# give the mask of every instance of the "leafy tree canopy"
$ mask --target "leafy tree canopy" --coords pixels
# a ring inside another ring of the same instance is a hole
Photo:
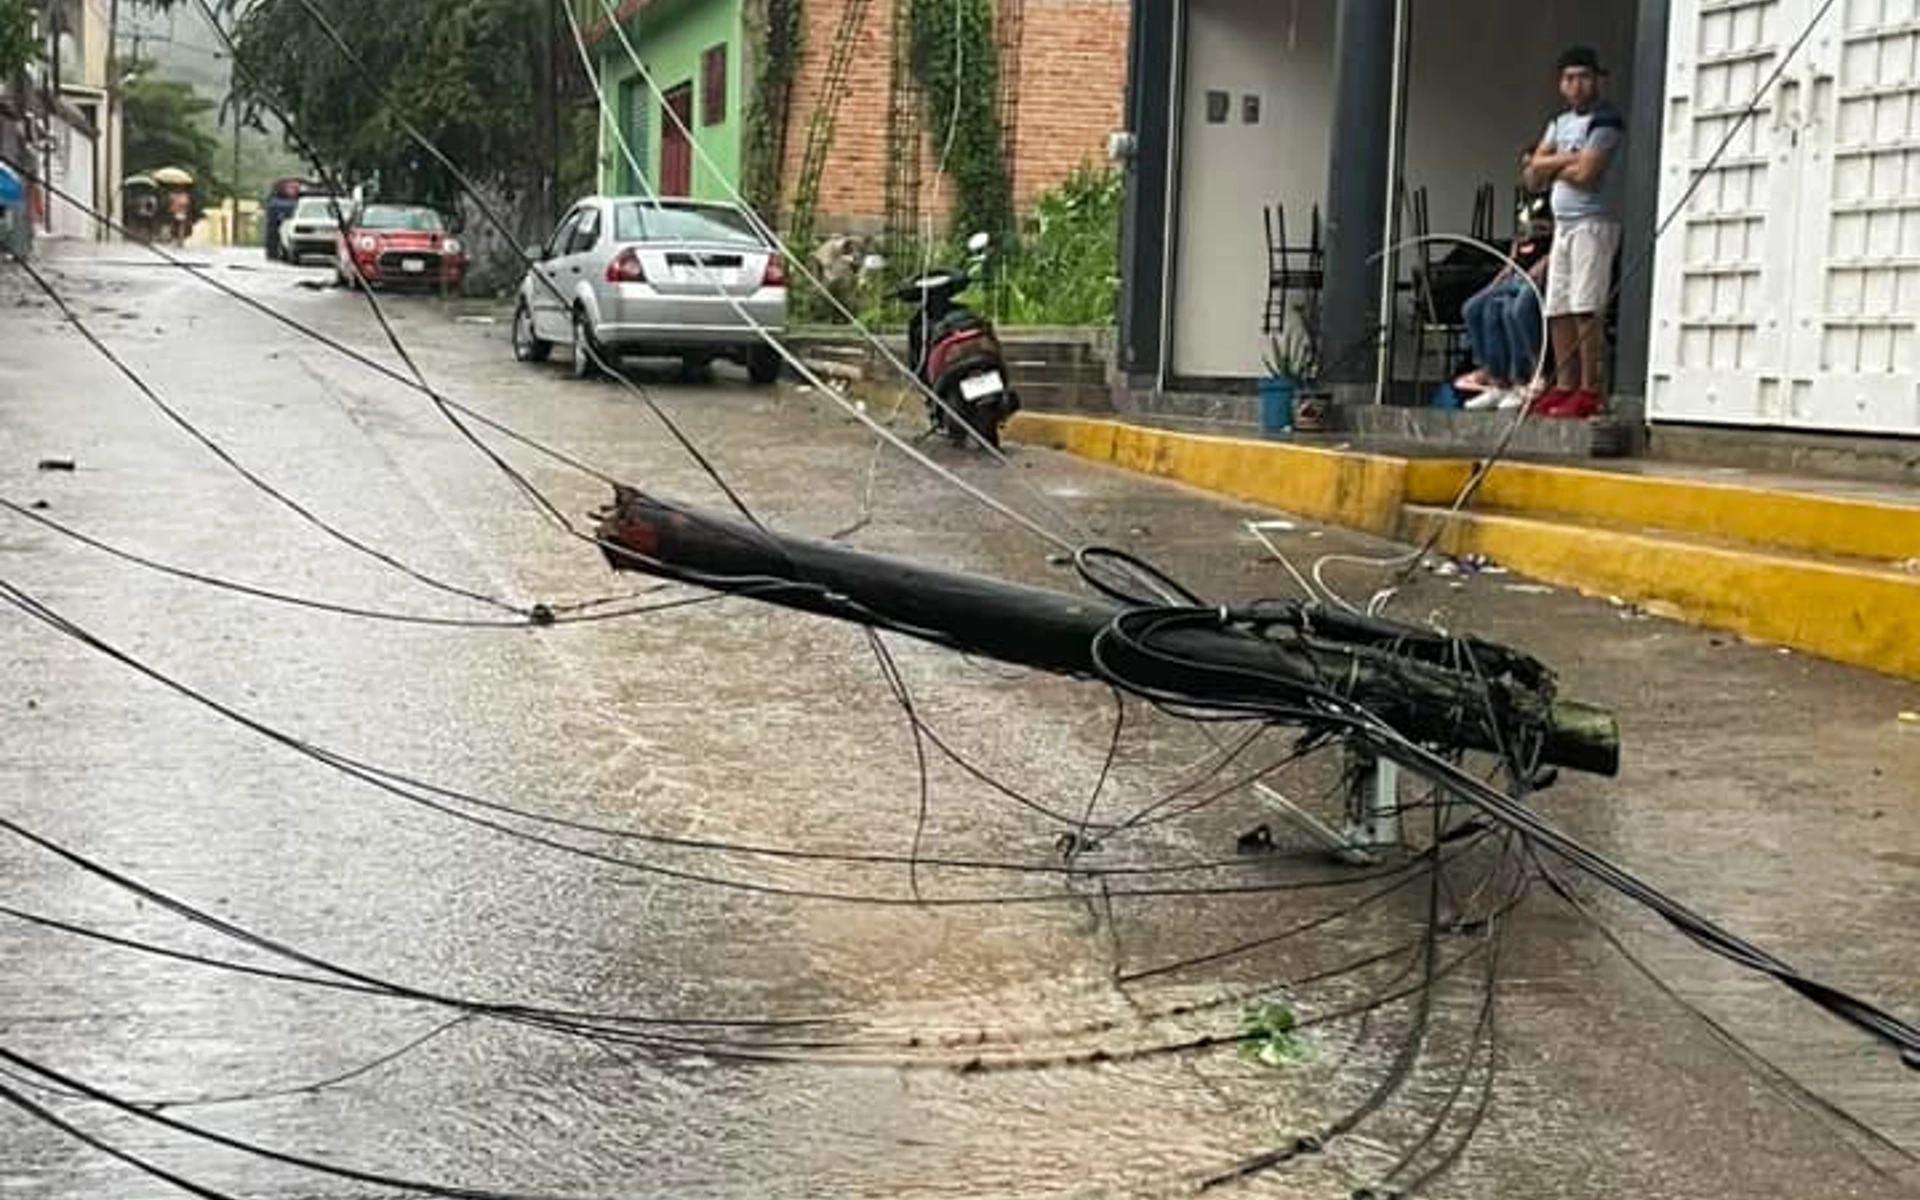
[[[28,5],[28,0],[0,0],[0,83],[10,78],[36,56],[37,48],[33,35],[33,14]]]
[[[543,125],[548,47],[546,6],[513,0],[256,0],[235,19],[233,33],[239,52],[234,91],[249,118],[278,109],[331,171],[356,178],[379,172],[386,192],[409,191],[423,199],[452,199],[452,186],[402,129],[402,119],[410,121],[476,180],[518,190],[537,186],[552,164],[553,148]],[[335,44],[308,6],[322,14],[361,61],[355,63]]]
[[[126,171],[129,175],[171,166],[185,169],[194,176],[196,201],[220,191],[218,154],[220,145],[210,128],[216,104],[200,95],[188,84],[151,77],[151,64],[137,61],[127,65],[130,78],[123,91],[123,111]]]

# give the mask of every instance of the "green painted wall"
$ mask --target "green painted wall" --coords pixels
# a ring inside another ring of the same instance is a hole
[[[654,83],[663,94],[687,82],[693,85],[692,133],[712,168],[697,150],[693,156],[691,195],[704,199],[728,199],[727,185],[738,187],[741,171],[746,82],[742,70],[742,0],[655,0],[627,22],[628,37]],[[664,116],[660,100],[634,65],[622,40],[611,31],[593,47],[607,100],[603,127],[599,190],[607,194],[634,194],[646,191],[633,176],[625,153],[611,129],[617,123],[649,177],[656,185],[660,177],[663,131],[672,125]],[[727,45],[725,108],[718,123],[708,124],[703,57],[710,46]]]

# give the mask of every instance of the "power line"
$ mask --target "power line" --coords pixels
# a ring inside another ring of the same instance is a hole
[[[294,736],[216,700],[93,635],[7,581],[0,579],[0,599],[40,622],[229,721],[309,759],[403,801],[493,833],[561,853],[685,883],[707,885],[759,896],[889,907],[1012,906],[1080,902],[1084,897],[1075,892],[1012,893],[930,898],[925,900],[741,880],[600,851],[522,830],[494,818],[476,815],[443,801],[452,801],[510,817],[569,828],[580,824],[533,813],[369,764]],[[1348,875],[1243,885],[1144,886],[1114,893],[1118,898],[1256,895],[1351,886],[1380,875]],[[676,839],[627,831],[599,831],[632,840],[666,844],[684,840],[687,847],[753,855],[861,862],[903,862],[898,857],[860,856]],[[1106,868],[996,865],[990,868],[1072,876],[1108,873]],[[921,858],[926,865],[939,865],[939,860]]]
[[[508,612],[529,616],[532,610],[434,577],[336,527],[250,469],[171,404],[97,336],[48,279],[28,261],[16,258],[17,265],[46,295],[76,332],[129,382],[142,397],[250,485],[329,538],[434,590],[475,601]]]
[[[1654,912],[1702,948],[1775,981],[1897,1051],[1905,1064],[1920,1069],[1920,1029],[1851,994],[1803,975],[1781,959],[1744,940],[1552,826],[1520,802],[1492,788],[1348,700],[1331,683],[1314,688],[1268,672],[1196,662],[1153,646],[1152,639],[1171,623],[1224,623],[1237,618],[1227,610],[1162,609],[1122,613],[1101,636],[1144,658],[1183,667],[1195,680],[1211,675],[1210,694],[1174,693],[1130,678],[1105,655],[1095,654],[1102,678],[1137,694],[1203,707],[1308,720],[1340,730],[1375,753],[1427,779],[1591,877]],[[1136,636],[1129,627],[1145,618],[1149,628]],[[1294,699],[1280,702],[1272,697],[1289,695]],[[1260,694],[1248,687],[1257,681]]]
[[[723,597],[717,593],[607,612],[556,615],[537,606],[525,618],[507,619],[462,618],[405,613],[321,600],[221,578],[207,573],[162,562],[106,542],[64,524],[32,508],[0,496],[0,507],[80,544],[139,567],[191,583],[301,609],[388,623],[459,629],[519,629],[610,620],[707,603]],[[642,592],[664,591],[667,585],[655,585]]]
[[[666,102],[666,95],[632,44],[617,13],[603,0],[601,5],[638,78],[644,83],[666,117],[685,137],[697,157],[714,173],[726,194],[748,214],[775,250],[783,254],[799,276],[810,282],[908,384],[910,392],[915,391],[959,425],[973,442],[1006,468],[1013,465],[1001,449],[973,428],[969,421],[904,363],[805,266],[806,255],[793,250],[759,217],[734,184],[709,156],[699,135]],[[819,379],[818,375],[729,293],[719,294],[786,362],[836,404],[875,434],[879,445],[891,445],[912,459],[1063,549],[1072,549],[1072,541],[1049,534],[945,470],[900,440],[887,425],[880,424]],[[567,6],[569,24],[585,75],[593,88],[604,121],[611,110],[577,18]],[[648,197],[655,198],[655,190],[635,154],[618,120],[608,123],[615,144]],[[1022,481],[1026,491],[1079,540],[1085,536],[1075,521],[1039,489]],[[956,91],[955,124],[950,125],[941,163],[942,168],[957,125],[960,93]],[[964,38],[955,38],[956,56],[962,52]],[[956,23],[964,15],[963,7],[955,2]],[[875,464],[869,464],[869,485]],[[864,501],[870,501],[871,486]]]

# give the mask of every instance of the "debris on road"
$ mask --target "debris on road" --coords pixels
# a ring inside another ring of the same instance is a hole
[[[39,461],[38,470],[45,472],[72,472],[78,469],[76,463],[73,459],[63,459],[47,458]]]
[[[1422,566],[1432,574],[1443,576],[1507,575],[1511,573],[1508,569],[1498,564],[1484,554],[1474,553],[1457,558],[1441,555],[1432,555],[1422,560]]]
[[[1298,1031],[1298,1021],[1293,1007],[1283,1001],[1270,1001],[1249,1006],[1242,1016],[1240,1053],[1243,1059],[1272,1068],[1279,1068],[1301,1064],[1311,1056]]]

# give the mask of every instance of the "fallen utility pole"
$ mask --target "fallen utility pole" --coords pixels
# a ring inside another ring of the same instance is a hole
[[[1206,624],[1172,623],[1151,633],[1152,653],[1127,639],[1107,636],[1127,609],[1105,600],[949,571],[825,542],[770,532],[724,515],[679,506],[618,485],[613,506],[599,514],[602,549],[614,569],[635,571],[893,631],[955,649],[1057,674],[1087,678],[1119,671],[1129,683],[1190,699],[1196,707],[1296,703],[1303,694],[1338,695],[1423,745],[1494,752],[1534,745],[1540,764],[1612,776],[1619,770],[1618,725],[1611,712],[1556,696],[1552,672],[1524,654],[1494,643],[1449,637],[1416,626],[1334,612],[1312,605],[1271,602],[1230,611],[1228,619]]]

